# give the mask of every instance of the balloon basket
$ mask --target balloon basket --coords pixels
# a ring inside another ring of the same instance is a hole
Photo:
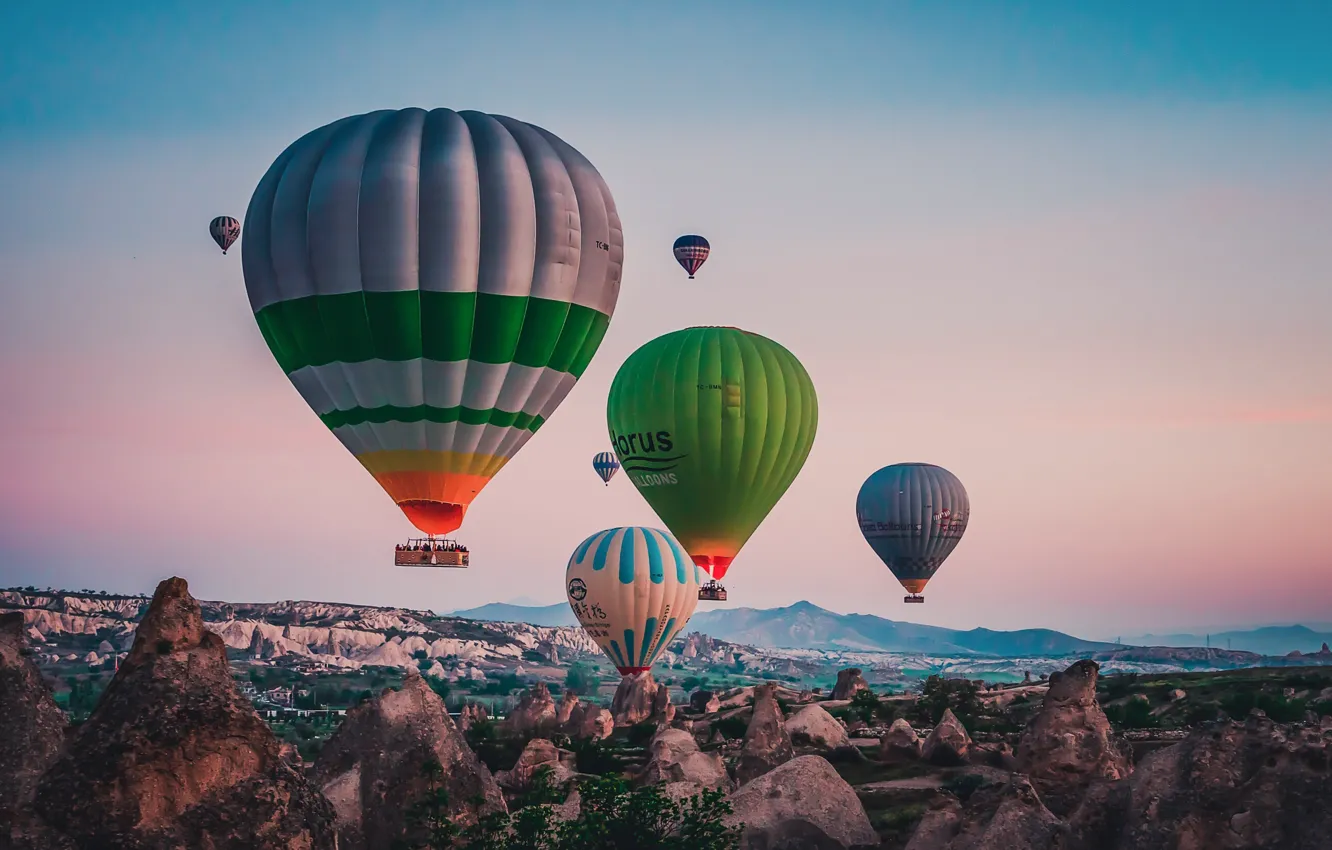
[[[394,565],[402,567],[450,568],[468,568],[470,553],[465,546],[449,539],[415,538],[395,547]]]
[[[904,603],[910,603],[923,604],[925,600],[923,596],[917,595],[909,595],[904,598]]]
[[[714,581],[711,581],[701,586],[698,592],[698,599],[701,601],[727,601],[728,596],[725,587]]]

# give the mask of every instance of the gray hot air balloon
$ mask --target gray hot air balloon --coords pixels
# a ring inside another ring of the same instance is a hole
[[[872,474],[861,487],[856,500],[857,519],[862,532],[870,546],[910,594],[904,602],[924,602],[921,593],[929,580],[957,545],[966,529],[970,512],[968,496],[961,482],[945,468],[925,463],[903,463],[885,467]]]
[[[217,216],[210,223],[210,234],[225,255],[228,249],[240,235],[241,225],[236,219],[229,216]]]
[[[306,134],[281,153],[257,187],[248,208],[242,258],[246,287],[259,327],[279,364],[309,405],[421,531],[433,537],[458,529],[472,500],[547,420],[586,369],[606,331],[618,297],[623,249],[620,222],[610,191],[592,164],[570,145],[544,129],[510,118],[469,111],[406,109],[379,111],[339,120]]]

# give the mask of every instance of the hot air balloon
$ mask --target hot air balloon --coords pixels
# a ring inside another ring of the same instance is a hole
[[[885,467],[872,474],[861,486],[856,503],[857,521],[869,545],[909,593],[904,602],[923,603],[922,592],[928,581],[958,544],[966,529],[970,513],[968,496],[961,482],[945,468],[925,463],[902,463]]]
[[[620,527],[599,532],[582,541],[568,562],[565,581],[569,604],[587,633],[595,640],[622,676],[645,672],[684,627],[698,603],[699,571],[679,543],[666,531],[641,527]]]
[[[762,336],[734,328],[696,327],[670,333],[644,344],[621,365],[610,390],[607,411],[609,436],[627,476],[710,579],[703,589],[705,599],[725,599],[725,591],[715,581],[724,577],[735,556],[795,479],[811,449],[817,426],[817,400],[813,384],[800,362],[782,346]]]
[[[683,235],[676,240],[673,246],[673,253],[676,260],[686,271],[690,279],[694,279],[695,274],[708,257],[710,252],[710,246],[707,240],[699,235]]]
[[[594,456],[593,461],[593,467],[595,472],[603,481],[608,486],[609,481],[616,473],[620,469],[620,465],[612,452],[601,452]]]
[[[241,225],[237,220],[228,216],[217,216],[210,222],[209,231],[211,236],[221,249],[224,255],[240,235]]]
[[[420,531],[432,537],[457,530],[474,498],[546,421],[581,376],[604,336],[618,297],[623,250],[620,222],[610,191],[592,164],[568,144],[542,128],[503,116],[467,111],[403,109],[352,116],[313,130],[284,150],[261,180],[250,203],[242,262],[249,298],[264,340],[300,394]]]

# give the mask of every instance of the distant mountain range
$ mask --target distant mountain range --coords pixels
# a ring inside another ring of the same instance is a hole
[[[895,621],[871,615],[835,613],[803,600],[787,607],[768,609],[738,608],[697,611],[691,619],[686,631],[698,631],[723,640],[760,647],[956,654],[1003,657],[1052,656],[1110,651],[1130,646],[1207,647],[1209,636],[1188,634],[1143,635],[1125,639],[1120,644],[1086,640],[1046,628],[1003,632],[980,628],[966,631]],[[1332,643],[1332,635],[1298,625],[1227,631],[1210,635],[1211,648],[1241,650],[1269,656],[1282,656],[1296,649],[1307,654],[1318,651],[1324,642]],[[486,621],[521,622],[539,626],[577,626],[577,622],[567,604],[528,606],[505,603],[495,603],[453,612],[453,616]]]
[[[1150,634],[1132,637],[1124,640],[1126,644],[1174,647],[1200,647],[1209,646],[1213,648],[1240,650],[1271,656],[1281,656],[1293,651],[1308,653],[1317,652],[1323,644],[1332,644],[1332,632],[1320,632],[1302,625],[1262,627],[1250,630],[1233,630],[1202,635],[1194,634]]]
[[[509,603],[491,603],[473,608],[450,612],[452,616],[491,622],[522,622],[540,626],[578,626],[579,622],[566,602],[543,606],[528,606]]]
[[[894,621],[871,615],[836,613],[804,601],[786,607],[770,609],[737,608],[695,612],[686,631],[699,631],[721,640],[761,647],[986,655],[1000,657],[1062,655],[1117,649],[1116,644],[1083,640],[1057,631],[1036,629],[1007,632],[978,629],[966,631]],[[453,616],[489,621],[523,622],[545,626],[578,625],[566,603],[537,607],[495,603],[453,612]]]

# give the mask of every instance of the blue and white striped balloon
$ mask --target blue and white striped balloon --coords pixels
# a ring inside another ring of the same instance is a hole
[[[611,452],[601,452],[594,456],[593,461],[593,468],[597,475],[608,485],[609,481],[616,473],[620,469],[620,465],[615,455]]]
[[[696,606],[701,572],[677,540],[666,531],[642,527],[622,527],[601,531],[587,538],[577,547],[566,568],[566,590],[571,608],[590,637],[594,639],[623,676],[648,670],[668,644],[683,630]]]

